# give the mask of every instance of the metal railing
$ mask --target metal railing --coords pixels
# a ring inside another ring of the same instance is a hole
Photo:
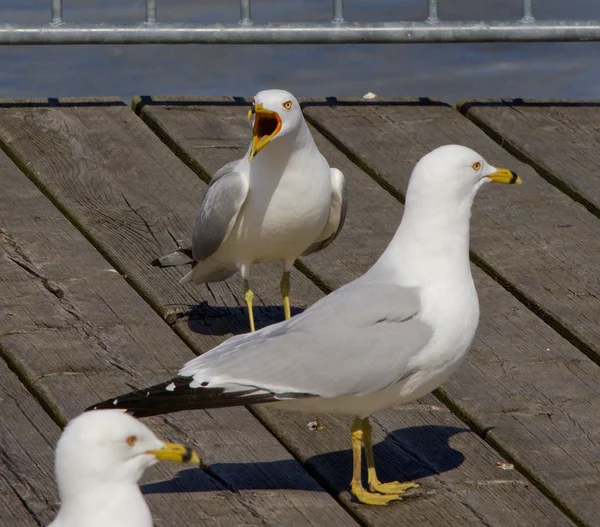
[[[298,23],[254,24],[251,17],[251,0],[240,0],[240,21],[236,24],[208,24],[204,25],[159,23],[157,16],[157,0],[146,0],[146,20],[137,25],[75,25],[64,22],[62,0],[51,0],[51,20],[47,26],[22,26],[6,24],[0,26],[0,45],[85,44],[282,44],[433,43],[508,42],[555,42],[600,41],[600,21],[537,21],[534,17],[533,0],[523,0],[523,17],[519,20],[507,22],[445,22],[438,17],[438,0],[428,0],[428,18],[420,22],[389,22],[361,23],[344,20],[344,0],[333,0],[333,18],[330,22],[318,23]]]

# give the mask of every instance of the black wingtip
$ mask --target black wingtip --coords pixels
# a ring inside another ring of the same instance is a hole
[[[165,398],[168,403],[175,390],[168,390],[169,385],[189,387],[191,378],[177,377],[176,378],[156,385],[117,396],[95,404],[84,410],[89,411],[107,409],[121,409],[126,411],[135,417],[145,417],[178,411],[177,405],[171,404],[165,405]]]
[[[207,381],[205,386],[191,388],[192,377],[185,377],[179,376],[166,382],[108,399],[90,406],[86,411],[109,409],[121,409],[138,418],[171,413],[186,410],[203,409],[267,403],[277,401],[274,394],[253,388],[232,392],[220,387],[211,387]]]
[[[160,258],[157,258],[151,261],[151,265],[157,267],[162,267],[160,262]]]

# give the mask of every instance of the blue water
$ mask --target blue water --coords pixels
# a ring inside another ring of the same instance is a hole
[[[600,43],[550,44],[355,45],[233,46],[26,46],[0,47],[0,97],[17,98],[115,95],[127,101],[135,94],[164,95],[252,95],[261,89],[276,87],[288,89],[298,96],[359,96],[371,91],[382,97],[426,96],[453,102],[459,99],[477,97],[576,98],[600,99]],[[137,23],[143,20],[145,11],[144,0],[65,0],[64,17],[68,23]],[[236,22],[239,17],[238,0],[159,0],[159,20],[166,22]],[[327,0],[253,0],[253,20],[259,22],[326,21],[331,19],[331,2]],[[422,20],[426,17],[426,0],[346,0],[346,19],[363,21]],[[445,20],[513,20],[521,17],[521,0],[441,0],[440,15]],[[600,0],[537,0],[535,13],[538,19],[600,19]],[[45,24],[49,21],[50,0],[1,0],[0,23]]]

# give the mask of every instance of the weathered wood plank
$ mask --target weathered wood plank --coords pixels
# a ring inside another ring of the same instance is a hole
[[[585,204],[596,216],[600,216],[600,180],[597,175],[600,168],[600,153],[598,147],[600,140],[600,101],[527,101],[520,99],[508,100],[468,100],[459,102],[458,109],[506,149],[535,168],[539,174],[573,198]]]
[[[193,354],[162,320],[73,226],[5,156],[0,152],[0,186],[11,191],[2,194],[0,212],[0,345],[8,361],[44,400],[59,421],[64,422],[98,400],[161,380],[175,373]],[[164,464],[146,476],[148,499],[159,525],[353,525],[352,519],[307,473],[263,426],[243,407],[217,413],[197,412],[152,419],[149,423],[159,436],[201,446],[202,457],[212,465],[208,473],[198,469],[186,469],[176,478],[181,466]],[[43,154],[44,162],[78,178],[80,173],[65,168],[63,160],[55,154]],[[97,162],[86,145],[79,150],[90,165]],[[41,148],[52,153],[53,147],[46,142]],[[127,116],[132,112],[120,105],[121,109]],[[145,126],[133,115],[135,125]],[[78,180],[73,180],[72,188],[79,188]],[[150,138],[160,145],[159,141],[148,131]],[[103,215],[103,207],[97,207],[98,214]],[[33,133],[31,128],[17,132]],[[43,462],[50,462],[46,453]]]
[[[360,163],[377,179],[399,197],[404,192],[413,164],[426,152],[442,144],[457,143],[473,147],[491,162],[500,166],[510,165],[523,176],[525,184],[517,189],[485,189],[478,198],[473,213],[472,249],[478,264],[484,266],[531,308],[537,312],[585,352],[600,363],[600,328],[597,323],[600,312],[600,283],[595,279],[596,256],[600,250],[600,224],[590,212],[548,183],[527,165],[517,161],[470,122],[450,107],[393,103],[369,105],[315,104],[305,109],[306,114],[349,155]]]
[[[8,527],[13,526],[24,527],[46,525],[53,519],[58,509],[58,499],[53,476],[53,448],[60,434],[60,429],[10,370],[4,361],[0,358],[0,525]]]
[[[570,521],[555,508],[527,481],[514,470],[503,470],[496,465],[505,460],[474,434],[441,403],[432,396],[427,396],[420,403],[393,408],[378,413],[370,419],[374,429],[376,462],[382,480],[419,480],[422,486],[399,504],[384,508],[365,507],[352,502],[353,512],[370,525],[392,526],[414,523],[420,526],[482,525],[505,526],[535,525],[539,521],[554,525],[573,525]],[[344,431],[348,432],[351,419],[325,415],[319,417],[319,424],[324,427],[322,431],[310,431],[288,413],[273,411],[264,419],[275,428],[283,432],[285,440],[308,464],[325,477],[335,491],[340,492],[344,501],[348,502],[347,486],[350,478],[352,457]]]
[[[461,460],[439,439],[463,424],[437,401],[436,410],[432,412],[417,405],[388,411],[377,417],[379,438],[388,437],[382,450],[389,477],[417,477],[432,476],[425,481],[425,499],[408,500],[401,506],[375,510],[355,505],[355,513],[370,524],[395,525],[411,521],[426,525],[479,524],[487,521],[489,525],[533,525],[547,514],[559,523],[567,521],[534,490],[526,487],[523,479],[513,472],[499,474],[495,463],[501,457],[470,433],[460,434]],[[364,174],[321,136],[315,133],[315,138],[332,165],[341,168],[347,177],[351,201],[346,226],[337,241],[317,256],[305,260],[319,279],[335,287],[350,280],[363,272],[383,250],[397,226],[401,212],[401,205]],[[186,98],[181,98],[172,106],[164,99],[143,107],[140,112],[145,121],[192,166],[201,173],[210,173],[229,160],[244,153],[248,132],[243,109],[230,104],[211,105],[200,100],[185,107]],[[320,420],[327,425],[323,432],[312,432],[306,429],[306,421],[274,409],[255,409],[276,434],[323,477],[331,489],[346,500],[351,456],[347,450],[342,455],[338,450],[347,448],[348,421],[328,416]],[[404,438],[417,436],[412,443],[393,439],[397,435]]]
[[[481,320],[476,340],[467,362],[441,389],[442,394],[471,421],[485,437],[509,455],[524,471],[585,525],[598,525],[597,511],[591,500],[600,490],[600,471],[596,459],[600,441],[600,372],[597,366],[481,271],[476,268],[474,274],[481,305]]]

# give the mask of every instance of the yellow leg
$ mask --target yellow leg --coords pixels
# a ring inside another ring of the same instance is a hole
[[[244,280],[244,299],[247,306],[250,326],[251,333],[255,331],[255,326],[253,312],[253,302],[254,294],[252,290],[250,289],[249,285],[248,280]]]
[[[402,498],[392,495],[385,495],[367,491],[362,484],[361,472],[362,454],[362,445],[364,434],[363,430],[365,419],[356,418],[352,424],[351,431],[353,458],[353,474],[351,482],[351,490],[358,500],[362,503],[372,505],[386,505],[391,501]]]
[[[291,311],[289,295],[290,289],[290,273],[291,272],[287,271],[283,273],[280,285],[281,294],[283,299],[283,303],[285,320],[291,319]]]
[[[411,488],[416,488],[420,485],[411,482],[405,483],[401,483],[397,481],[386,483],[381,483],[378,478],[376,472],[372,444],[372,428],[367,418],[362,423],[363,438],[365,449],[368,473],[368,484],[371,491],[389,495],[393,495],[398,496]]]

